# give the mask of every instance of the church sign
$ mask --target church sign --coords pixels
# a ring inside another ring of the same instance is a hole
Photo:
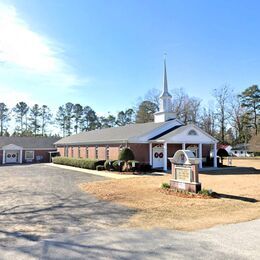
[[[176,166],[175,169],[175,178],[178,180],[186,182],[191,182],[191,177],[192,173],[191,168],[183,167]]]
[[[195,157],[193,153],[189,150],[178,150],[175,154],[173,158],[169,158],[172,164],[172,179],[170,180],[170,184],[171,188],[179,190],[185,190],[190,192],[194,192],[196,193],[201,190],[201,183],[199,183],[198,170],[199,159]]]

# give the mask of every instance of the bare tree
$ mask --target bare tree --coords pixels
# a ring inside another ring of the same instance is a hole
[[[208,108],[203,108],[202,115],[201,113],[200,120],[200,124],[199,124],[202,129],[209,134],[213,136],[217,135],[216,134],[216,122],[214,110],[213,106],[211,105],[212,106],[208,106]]]
[[[230,89],[227,85],[224,85],[223,87],[216,89],[215,88],[213,94],[216,100],[216,115],[218,123],[220,130],[220,141],[223,143],[225,143],[225,138],[226,128],[229,116],[228,112],[230,105],[231,90]]]

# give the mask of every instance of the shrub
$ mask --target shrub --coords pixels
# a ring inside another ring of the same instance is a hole
[[[104,165],[105,160],[100,160],[82,159],[73,158],[63,157],[56,157],[54,158],[53,159],[53,163],[58,164],[65,165],[82,168],[87,169],[97,170],[96,169],[96,167],[99,165]]]
[[[152,168],[152,166],[148,163],[139,163],[138,170],[138,171],[143,172],[151,172]]]
[[[212,196],[213,194],[212,190],[203,189],[199,191],[198,194],[200,194],[208,196]]]
[[[97,165],[96,168],[97,171],[102,171],[106,168],[102,165]]]
[[[115,170],[116,171],[122,172],[124,162],[119,160],[113,162],[113,167]]]
[[[121,150],[119,154],[118,160],[124,161],[126,162],[130,160],[134,160],[135,158],[133,151],[129,148],[124,148],[123,150],[122,148],[122,152]]]
[[[108,171],[115,170],[113,166],[114,161],[110,160],[106,160],[104,164],[105,169]]]
[[[133,171],[140,169],[139,168],[139,161],[131,160],[130,159],[127,163],[128,167],[128,170]]]
[[[161,186],[162,189],[169,189],[170,188],[170,184],[168,183],[162,183]]]

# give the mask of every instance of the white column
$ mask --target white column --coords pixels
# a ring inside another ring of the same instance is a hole
[[[199,143],[199,160],[200,158],[199,163],[199,168],[202,168],[202,145],[203,144]]]
[[[168,158],[167,149],[167,143],[165,142],[163,147],[164,149],[164,171],[167,171],[167,162]]]
[[[184,143],[182,143],[182,150],[185,150],[186,148],[186,144]]]
[[[213,151],[214,155],[214,167],[217,167],[217,143],[214,143],[214,153]]]
[[[153,157],[152,148],[152,143],[149,143],[149,163],[152,167],[153,159],[152,161]]]
[[[5,164],[6,153],[4,149],[3,152],[2,164]]]
[[[19,157],[20,160],[20,164],[22,164],[23,152],[22,148],[20,151],[20,159]]]

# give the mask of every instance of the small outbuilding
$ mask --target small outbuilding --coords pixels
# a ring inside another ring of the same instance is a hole
[[[2,136],[0,139],[0,164],[16,164],[29,163],[50,162],[50,153],[48,152],[53,152],[58,151],[53,144],[59,140],[59,138],[45,137],[6,137]]]

